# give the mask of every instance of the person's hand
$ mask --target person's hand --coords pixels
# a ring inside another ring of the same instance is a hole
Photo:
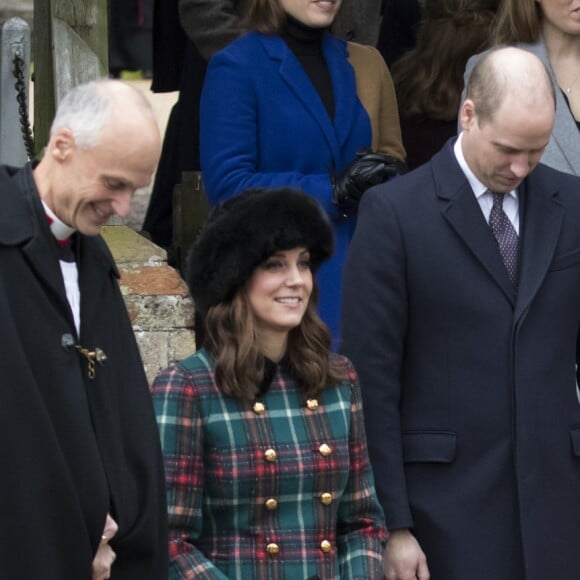
[[[416,539],[409,530],[403,529],[391,532],[386,547],[384,557],[384,574],[386,580],[429,580],[430,576],[425,555]]]
[[[333,195],[333,201],[341,210],[356,208],[365,191],[373,186],[386,181],[392,177],[406,172],[406,165],[400,160],[385,154],[372,152],[368,150],[357,151],[357,158],[339,175],[331,175]]]
[[[108,542],[114,537],[118,529],[118,525],[108,513],[102,535],[102,538],[92,563],[92,580],[105,580],[110,578],[111,574],[111,569],[116,557],[115,553]]]

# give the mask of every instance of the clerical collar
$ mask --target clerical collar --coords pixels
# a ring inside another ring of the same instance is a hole
[[[61,221],[47,205],[43,200],[41,200],[44,210],[46,214],[49,219],[50,229],[55,238],[59,241],[63,241],[68,240],[75,230]]]

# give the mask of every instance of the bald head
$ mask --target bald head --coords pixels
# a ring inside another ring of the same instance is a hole
[[[477,179],[491,191],[506,193],[515,190],[538,163],[550,139],[555,119],[555,97],[550,76],[541,61],[532,54],[515,48],[505,48],[492,51],[477,66],[469,82],[467,97],[461,106],[460,121],[462,129],[460,141],[465,161]]]
[[[495,114],[508,98],[511,102],[518,103],[524,107],[529,106],[534,107],[549,103],[555,111],[555,94],[553,84],[545,65],[532,53],[513,47],[492,50],[475,66],[466,88],[466,98],[473,102],[480,123],[490,122]]]
[[[103,79],[78,85],[69,91],[60,102],[51,127],[51,136],[65,128],[71,131],[77,147],[84,149],[94,147],[101,142],[103,131],[110,125],[114,124],[122,139],[122,125],[126,123],[141,123],[144,131],[151,130],[158,130],[152,109],[148,101],[142,93],[126,83],[117,80]]]

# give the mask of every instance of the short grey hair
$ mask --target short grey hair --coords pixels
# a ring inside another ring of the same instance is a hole
[[[63,97],[58,106],[50,131],[51,138],[60,128],[68,128],[73,134],[76,146],[81,149],[87,149],[98,146],[102,131],[116,104],[120,102],[119,94],[115,91],[106,89],[108,85],[120,82],[106,79],[100,79],[81,84],[73,88]],[[143,94],[139,90],[129,87],[134,91],[136,99],[148,110],[152,111],[151,105]]]
[[[83,150],[97,145],[103,128],[110,113],[113,102],[109,93],[102,90],[101,81],[92,81],[77,86],[72,89],[63,97],[58,106],[50,131],[51,136],[61,128],[68,128],[73,134],[77,146]]]

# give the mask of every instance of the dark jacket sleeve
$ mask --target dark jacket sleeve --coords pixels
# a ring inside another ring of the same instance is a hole
[[[405,284],[405,258],[403,242],[396,215],[384,190],[389,185],[382,185],[368,191],[363,198],[359,211],[357,228],[344,269],[342,325],[342,351],[351,359],[359,374],[362,388],[369,454],[373,468],[378,496],[384,510],[388,530],[411,527],[412,519],[408,503],[404,471],[399,403],[401,396],[401,373],[407,324],[407,290]]]

